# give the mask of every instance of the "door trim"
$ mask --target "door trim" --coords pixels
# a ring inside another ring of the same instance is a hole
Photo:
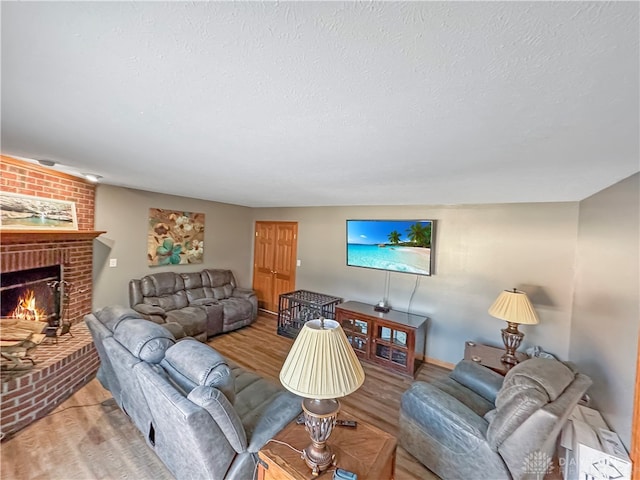
[[[298,231],[298,221],[284,221],[254,220],[253,270],[253,288],[255,289],[257,274],[256,256],[258,244],[257,240],[259,225],[265,225],[270,231],[275,231],[272,256],[269,261],[274,264],[270,266],[272,278],[269,284],[268,300],[264,298],[260,303],[259,309],[270,313],[277,313],[279,304],[279,295],[295,289],[297,273],[297,253]],[[291,233],[292,237],[285,240],[285,244],[279,242],[286,237],[285,233]],[[289,245],[289,251],[285,247],[285,252],[279,247],[282,245]],[[261,275],[264,279],[264,265],[261,271]],[[268,309],[272,305],[273,310]]]
[[[638,341],[636,367],[636,376],[633,413],[631,447],[631,459],[633,467],[632,478],[636,480],[640,480],[640,331],[638,337]]]

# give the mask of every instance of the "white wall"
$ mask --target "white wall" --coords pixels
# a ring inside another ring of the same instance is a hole
[[[606,421],[620,436],[626,446],[630,447],[638,335],[640,320],[640,260],[639,256],[640,242],[639,228],[640,218],[640,174],[636,174],[580,202],[579,229],[577,248],[575,291],[571,328],[570,359],[578,365],[579,369],[591,377],[594,383],[590,391],[594,404],[602,413]]]
[[[250,287],[252,282],[252,270],[251,259],[253,228],[250,208],[105,185],[99,185],[96,192],[95,229],[107,232],[94,241],[94,287],[93,304],[94,310],[112,304],[128,305],[128,283],[130,279],[161,271],[193,272],[206,268],[228,268],[232,270],[240,286]],[[147,261],[147,241],[149,208],[159,208],[178,211],[201,212],[205,214],[205,246],[203,263],[199,264],[149,267]],[[114,268],[108,267],[110,258],[117,258],[118,266]]]
[[[578,203],[550,203],[546,204],[512,204],[450,207],[412,206],[293,208],[253,209],[254,220],[297,221],[299,225],[298,254],[301,264],[297,272],[296,289],[306,289],[373,304],[383,297],[385,272],[346,266],[346,239],[345,228],[347,219],[436,219],[435,274],[429,277],[392,273],[389,300],[392,308],[404,311],[408,309],[412,290],[416,287],[410,311],[430,316],[425,356],[454,364],[462,358],[465,340],[474,340],[501,346],[500,330],[507,324],[488,315],[487,310],[501,290],[516,287],[527,292],[541,319],[540,325],[521,327],[525,335],[523,346],[538,345],[563,359],[568,356],[578,215]]]

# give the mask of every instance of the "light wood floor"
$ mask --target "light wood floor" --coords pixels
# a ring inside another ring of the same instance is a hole
[[[95,379],[61,405],[50,415],[32,424],[0,444],[0,479],[22,480],[147,479],[160,480],[173,478],[153,452],[148,448],[142,436],[117,406],[109,393]],[[215,337],[209,341],[210,345],[238,364],[275,381],[292,341],[276,335],[276,322],[273,316],[261,314],[257,322],[249,327]],[[375,365],[364,363],[366,381],[359,391],[340,400],[346,417],[369,422],[397,437],[400,395],[410,386],[411,379],[385,370]],[[438,479],[404,450],[398,447],[395,480],[426,479]],[[416,378],[423,380],[445,376],[449,372],[441,367],[425,364],[420,367]]]

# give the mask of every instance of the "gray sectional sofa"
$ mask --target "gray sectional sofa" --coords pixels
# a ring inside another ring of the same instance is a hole
[[[189,336],[204,342],[208,338],[217,334],[234,330],[253,323],[257,319],[258,303],[257,298],[253,290],[237,287],[234,275],[230,270],[220,269],[205,269],[200,272],[184,273],[164,272],[148,275],[140,279],[132,279],[129,284],[129,295],[130,307],[147,319],[159,324],[164,324],[178,338]]]
[[[167,328],[144,319],[134,309],[118,306],[111,306],[86,316],[85,320],[92,335],[101,360],[97,376],[102,385],[111,392],[118,405],[131,419],[155,453],[178,479],[232,479],[245,480],[253,478],[256,471],[257,451],[301,412],[301,399],[273,383],[228,361],[210,346],[187,337],[177,341]]]

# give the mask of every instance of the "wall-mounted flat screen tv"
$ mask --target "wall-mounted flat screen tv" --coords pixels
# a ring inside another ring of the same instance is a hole
[[[369,268],[421,275],[431,275],[433,262],[434,220],[347,220],[346,224],[347,244],[347,265],[351,266]]]

